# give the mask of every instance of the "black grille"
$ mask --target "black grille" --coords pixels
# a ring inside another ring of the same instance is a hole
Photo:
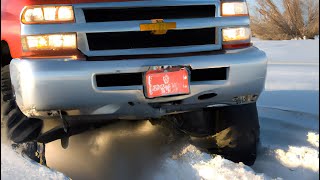
[[[156,7],[131,8],[123,9],[85,9],[83,10],[86,22],[100,22],[119,21],[140,20],[163,19],[173,19],[190,18],[215,17],[215,5],[198,5],[196,6],[178,6]]]
[[[168,30],[167,34],[161,35],[154,35],[147,31],[143,32],[138,31],[130,32],[120,32],[98,33],[87,33],[87,37],[90,50],[107,50],[126,49],[143,48],[162,47],[183,46],[194,45],[198,45],[215,44],[215,28],[205,28],[203,29],[197,29],[175,30]]]

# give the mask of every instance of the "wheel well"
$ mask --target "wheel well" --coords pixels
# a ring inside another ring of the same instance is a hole
[[[1,43],[1,67],[5,67],[4,66],[9,64],[12,59],[12,58],[9,47],[7,42],[2,40]]]

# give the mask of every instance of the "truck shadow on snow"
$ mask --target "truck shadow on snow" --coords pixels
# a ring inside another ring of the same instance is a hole
[[[48,166],[65,173],[73,179],[152,179],[156,171],[161,169],[161,165],[168,155],[180,149],[187,143],[184,137],[178,137],[166,129],[158,126],[153,126],[147,121],[139,121],[135,122],[121,122],[110,125],[106,127],[74,136],[70,138],[70,143],[68,149],[62,149],[58,140],[48,144],[47,143],[46,154]]]

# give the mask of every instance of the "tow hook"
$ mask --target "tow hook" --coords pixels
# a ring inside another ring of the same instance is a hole
[[[59,113],[59,114],[63,124],[63,128],[65,133],[68,134],[70,127],[69,123],[67,121],[64,117],[64,116],[60,110]],[[61,138],[61,145],[65,150],[68,147],[69,143],[69,137],[68,135],[65,137]]]

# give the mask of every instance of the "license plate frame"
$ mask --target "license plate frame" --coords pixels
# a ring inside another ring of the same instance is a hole
[[[143,82],[144,94],[146,98],[150,99],[164,97],[172,96],[185,95],[190,94],[190,72],[189,68],[182,66],[154,66],[149,68],[150,69],[143,74]]]

